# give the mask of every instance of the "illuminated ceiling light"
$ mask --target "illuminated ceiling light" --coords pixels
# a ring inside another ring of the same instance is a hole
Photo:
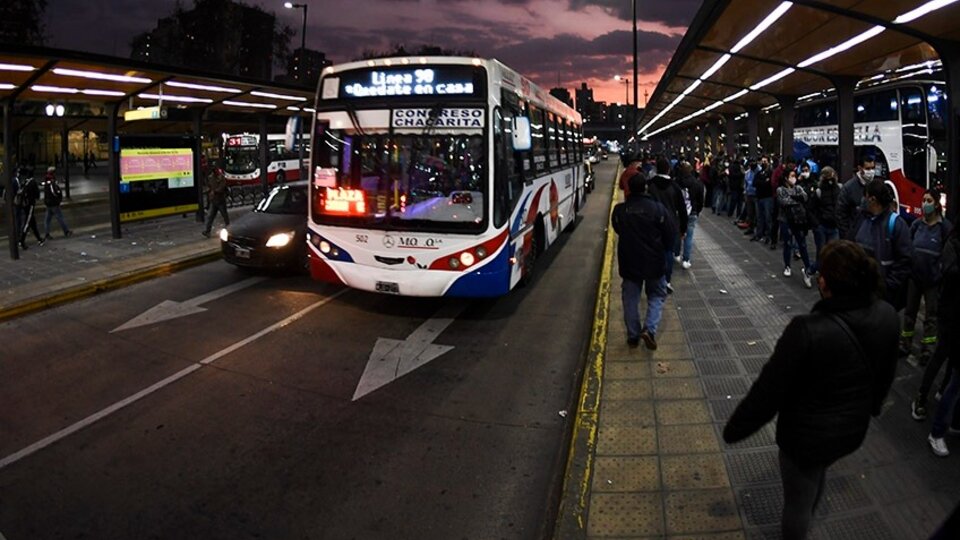
[[[57,104],[55,108],[55,112],[56,116],[61,117],[64,115],[65,111],[65,107],[61,104]]]
[[[869,30],[842,43],[827,50],[821,52],[801,62],[797,67],[805,68],[824,60],[849,49],[882,33],[885,29],[881,26],[874,26]]]
[[[427,63],[427,59],[424,57],[420,57],[419,61],[421,64],[425,64]]]
[[[284,100],[295,101],[307,101],[307,98],[302,97],[283,94],[279,94],[267,92],[253,91],[250,95],[261,97],[272,98]]]
[[[799,96],[798,101],[804,101],[810,99],[812,99],[821,95],[821,92],[815,92],[800,97]]]
[[[332,73],[334,72],[334,68],[331,66],[329,66],[324,69],[325,74],[326,73]]]
[[[728,103],[733,101],[749,93],[749,89],[744,89],[722,100],[723,102]]]
[[[725,104],[727,102],[723,101],[718,101],[713,104],[705,108],[704,111],[707,112],[711,111]]]
[[[313,113],[317,111],[313,108],[305,108],[302,110]]]
[[[54,116],[55,112],[55,106],[52,104],[47,104],[45,108],[45,112],[47,116]]]
[[[31,90],[38,92],[60,93],[73,94],[79,93],[79,90],[75,88],[70,88],[53,86],[43,85],[31,85]]]
[[[175,81],[170,81],[163,83],[168,86],[182,88],[205,91],[228,93],[238,93],[242,90],[235,88],[225,87],[181,82]]]
[[[14,64],[4,63],[0,63],[0,71],[20,71],[27,72],[35,70],[36,68],[32,66],[28,65]]]
[[[377,64],[372,60],[368,60],[367,64],[369,67],[373,67]]]
[[[117,82],[140,83],[152,83],[151,79],[140,77],[135,77],[90,71],[61,68],[55,68],[52,72],[58,75],[78,77],[101,80],[107,80]]]
[[[932,0],[910,11],[900,15],[894,20],[894,24],[905,24],[924,16],[929,13],[956,2],[958,0]]]
[[[681,96],[685,96],[689,95],[692,91],[702,84],[702,80],[699,79],[695,81],[682,92]]]
[[[0,90],[12,90],[16,88],[16,85],[15,85],[8,83],[0,83]]]
[[[731,50],[732,54],[738,52],[745,47],[768,28],[788,11],[793,6],[792,2],[782,2],[779,6],[764,19],[749,33],[740,40]]]
[[[780,107],[780,105],[778,104],[774,104],[763,108],[762,111],[767,112],[768,112]]]
[[[299,112],[301,109],[298,107],[293,106],[290,106],[286,107],[286,110],[291,111]]]
[[[781,79],[787,76],[796,71],[794,68],[787,68],[767,78],[760,82],[750,86],[750,90],[755,91]]]
[[[384,62],[386,66],[392,66],[392,60],[390,59],[385,59]]]
[[[404,57],[401,61],[403,65],[408,65],[409,63],[409,59],[405,58]]]
[[[226,100],[221,103],[231,106],[256,108],[275,109],[278,107],[272,104],[267,104],[251,102],[237,101],[232,101]]]
[[[85,95],[108,96],[119,97],[125,95],[125,92],[107,90],[91,89],[83,89],[79,91]]]
[[[472,60],[472,64],[475,66],[480,66],[482,62],[479,58],[475,58]]]
[[[730,60],[731,56],[730,54],[724,54],[706,71],[701,75],[700,80],[706,80],[714,74],[726,63]]]
[[[166,95],[161,96],[157,94],[142,93],[137,96],[143,99],[161,100],[173,102],[192,103],[206,103],[208,104],[213,102],[213,100],[206,98],[200,98],[188,96]]]

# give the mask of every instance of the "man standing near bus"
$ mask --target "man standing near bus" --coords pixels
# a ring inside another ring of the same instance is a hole
[[[672,252],[677,236],[673,216],[666,207],[647,192],[647,181],[641,173],[636,173],[628,179],[629,195],[625,202],[617,204],[611,217],[613,227],[619,238],[617,250],[619,273],[622,279],[622,299],[628,346],[635,349],[641,338],[648,349],[655,350],[657,346],[655,338],[667,294],[666,269],[668,257],[672,257]],[[646,326],[642,327],[639,315],[640,294],[645,287],[647,298]]]
[[[844,183],[841,189],[837,203],[837,222],[840,238],[853,240],[866,213],[866,209],[863,203],[865,186],[875,178],[876,164],[873,157],[863,152],[858,163],[858,170],[854,177]]]

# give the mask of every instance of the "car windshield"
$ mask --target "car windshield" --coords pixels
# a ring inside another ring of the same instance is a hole
[[[251,147],[247,148],[230,148],[225,151],[225,171],[234,174],[244,174],[254,172],[258,167],[259,159],[257,147]]]
[[[317,223],[347,225],[395,230],[480,231],[485,227],[485,202],[487,193],[486,156],[481,132],[477,129],[476,134],[433,134],[428,131],[418,134],[382,134],[364,135],[338,130],[330,130],[319,134],[315,151],[318,158],[314,165],[313,218]]]
[[[285,185],[274,188],[266,198],[260,201],[254,211],[270,214],[282,214],[301,215],[306,216],[307,212],[307,185],[301,185],[293,186],[289,185]]]

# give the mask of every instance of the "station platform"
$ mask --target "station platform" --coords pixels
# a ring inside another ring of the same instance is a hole
[[[595,338],[574,435],[556,538],[652,538],[755,539],[778,538],[782,500],[774,421],[744,442],[728,446],[722,439],[723,426],[764,365],[783,329],[794,315],[808,312],[819,297],[817,290],[804,288],[795,260],[793,278],[782,277],[782,252],[750,241],[728,216],[714,216],[707,208],[696,229],[692,269],[684,270],[677,264],[672,281],[675,290],[666,303],[656,351],[627,348],[615,248],[616,236],[611,232],[603,278],[610,281],[599,301]],[[874,419],[863,447],[828,469],[825,492],[809,538],[823,539],[927,539],[940,526],[960,499],[960,471],[954,457],[936,458],[926,446],[931,421],[917,422],[910,417],[910,400],[920,382],[923,370],[902,361],[880,417]],[[960,452],[960,437],[948,442]]]

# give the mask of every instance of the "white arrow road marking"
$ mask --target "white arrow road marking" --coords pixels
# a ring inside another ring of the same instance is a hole
[[[246,288],[265,280],[265,277],[252,277],[240,282],[223,287],[183,302],[166,300],[111,331],[112,333],[133,328],[157,323],[168,320],[206,311],[201,305]]]
[[[353,397],[354,401],[375,390],[411,372],[451,350],[454,346],[438,345],[433,343],[434,339],[446,329],[466,307],[465,303],[445,305],[431,318],[423,323],[405,340],[378,338],[357,388]]]
[[[309,313],[350,291],[350,289],[343,289],[312,304],[276,323],[205,358],[130,396],[107,407],[6,457],[0,459],[0,470],[88,426],[173,383],[231,353],[259,339],[300,319]]]

